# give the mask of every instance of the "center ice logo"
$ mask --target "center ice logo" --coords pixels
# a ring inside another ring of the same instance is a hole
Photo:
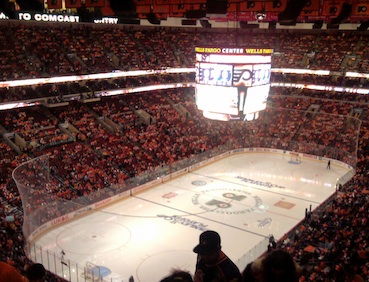
[[[192,198],[192,204],[199,206],[202,210],[219,214],[227,214],[232,215],[243,214],[253,212],[262,212],[265,208],[260,197],[251,194],[251,193],[236,189],[224,188],[216,188],[212,189],[204,189],[201,193],[195,194]]]

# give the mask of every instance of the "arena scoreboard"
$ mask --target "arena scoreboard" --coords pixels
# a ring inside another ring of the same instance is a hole
[[[271,63],[271,57],[274,49],[269,48],[252,48],[199,46],[195,48],[196,54],[196,79],[195,96],[198,109],[202,111],[204,116],[211,119],[222,120],[252,120],[258,118],[260,112],[266,108],[266,101],[269,94],[270,85]]]

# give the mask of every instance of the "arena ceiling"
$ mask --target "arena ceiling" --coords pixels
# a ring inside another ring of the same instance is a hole
[[[297,23],[314,23],[318,26],[324,23],[334,27],[344,23],[362,24],[362,29],[366,30],[369,25],[369,0],[364,0],[0,0],[0,10],[11,14],[15,11],[34,11],[58,13],[76,13],[86,15],[116,16],[137,19],[147,19],[157,25],[162,20],[170,18],[179,18],[191,20],[205,19],[222,22],[234,21],[239,22],[276,22],[282,25],[293,25]]]

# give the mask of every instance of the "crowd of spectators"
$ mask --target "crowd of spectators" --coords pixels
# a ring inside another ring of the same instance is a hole
[[[193,67],[195,62],[194,47],[200,45],[270,47],[274,49],[273,64],[274,68],[306,68],[328,70],[337,72],[354,70],[362,71],[368,59],[367,43],[369,38],[366,33],[334,31],[324,32],[318,32],[313,30],[309,32],[295,32],[287,30],[266,30],[259,32],[244,30],[230,30],[226,32],[215,30],[184,29],[156,27],[154,28],[117,27],[101,28],[89,25],[62,25],[51,28],[47,25],[39,25],[35,26],[24,23],[20,24],[16,22],[11,24],[1,23],[0,28],[0,36],[9,40],[1,40],[0,50],[5,54],[11,50],[9,56],[2,56],[2,63],[0,67],[2,81],[18,79],[108,72],[115,71],[160,69],[168,67]]]
[[[24,254],[22,230],[22,207],[19,193],[11,177],[12,170],[25,161],[44,154],[49,154],[51,171],[64,184],[51,192],[62,199],[73,200],[112,185],[123,185],[127,181],[157,167],[169,165],[177,161],[188,159],[232,141],[235,147],[264,146],[316,154],[307,144],[315,144],[317,148],[325,148],[326,156],[340,159],[356,166],[356,174],[352,180],[341,188],[335,197],[312,213],[290,234],[279,240],[278,247],[287,250],[302,267],[301,281],[347,281],[344,277],[354,272],[365,278],[369,277],[367,229],[368,192],[366,188],[368,177],[368,99],[366,95],[279,87],[273,87],[268,102],[268,107],[256,121],[224,123],[205,119],[197,109],[192,88],[182,88],[127,94],[115,97],[103,97],[95,102],[70,101],[67,106],[48,108],[40,105],[29,109],[14,109],[0,112],[0,130],[8,136],[0,139],[0,232],[0,260],[13,265],[23,273],[30,262]],[[6,80],[76,74],[106,72],[118,70],[159,69],[163,67],[194,67],[194,46],[208,43],[255,46],[271,46],[277,51],[273,58],[273,67],[326,69],[336,71],[351,70],[353,63],[346,64],[347,59],[367,57],[368,34],[342,33],[337,36],[323,32],[311,34],[273,31],[259,32],[205,32],[158,28],[152,29],[122,28],[96,29],[86,26],[77,27],[65,26],[51,29],[45,26],[6,25],[0,24],[0,52],[8,52],[10,56],[2,56],[1,79]],[[49,97],[61,97],[67,95],[154,84],[193,81],[193,74],[179,75],[173,74],[94,81],[18,87],[0,89],[0,101],[4,102]],[[304,83],[364,87],[369,84],[363,79],[347,79],[342,77],[278,74],[273,73],[272,82]],[[17,135],[26,143],[18,148],[13,148]],[[136,114],[138,110],[147,113],[148,121]],[[48,272],[49,281],[63,281]],[[62,131],[60,124],[68,124],[70,131]],[[357,67],[360,72],[365,64],[364,60]],[[360,115],[355,115],[355,110],[360,109]],[[311,111],[312,104],[318,111]],[[352,155],[358,158],[352,162]]]

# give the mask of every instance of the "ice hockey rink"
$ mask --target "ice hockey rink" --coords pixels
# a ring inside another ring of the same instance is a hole
[[[174,269],[188,270],[193,274],[195,268],[196,256],[192,250],[198,243],[199,235],[205,230],[215,230],[220,234],[222,241],[222,249],[239,267],[241,271],[245,266],[244,255],[251,250],[266,251],[264,244],[271,234],[277,240],[297,225],[305,216],[306,209],[314,209],[335,192],[337,181],[348,172],[349,168],[333,161],[329,170],[327,166],[327,160],[302,158],[300,163],[287,156],[274,153],[254,153],[250,152],[231,155],[137,194],[52,229],[38,236],[35,243],[51,253],[59,254],[64,251],[64,263],[54,266],[50,270],[69,279],[69,274],[63,268],[72,262],[84,265],[88,262],[98,267],[103,281],[127,281],[132,274],[135,282],[152,282],[159,281]],[[72,281],[88,281],[81,272],[78,279]],[[44,265],[48,265],[47,258],[38,258]]]

